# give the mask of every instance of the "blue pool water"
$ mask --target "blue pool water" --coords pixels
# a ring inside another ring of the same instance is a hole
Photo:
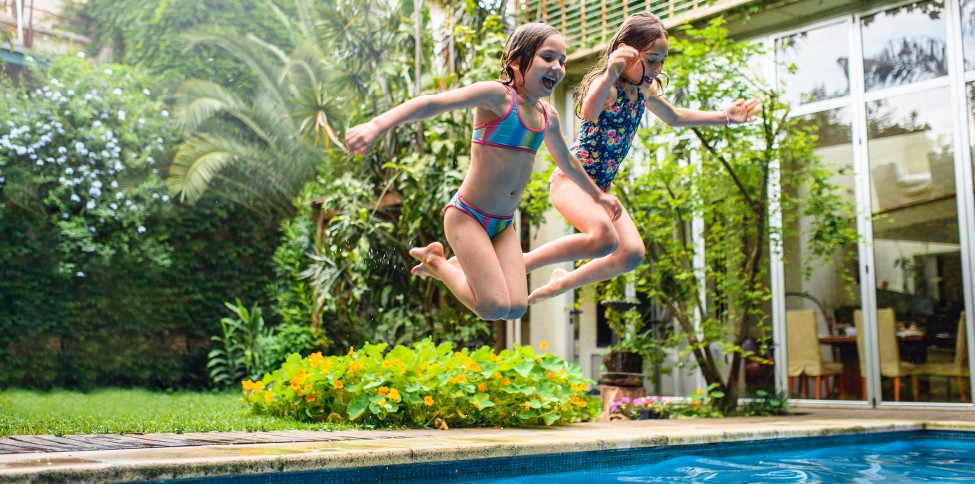
[[[193,481],[197,482],[278,483],[318,482],[341,483],[389,482],[449,482],[505,484],[526,483],[796,483],[806,482],[827,483],[917,482],[975,483],[975,432],[908,431],[882,433],[706,444],[665,446],[635,449],[482,459],[421,464],[218,477]]]
[[[891,441],[884,440],[854,445],[837,445],[821,448],[812,444],[804,448],[757,454],[720,456],[691,452],[687,455],[669,458],[658,462],[580,471],[539,474],[530,476],[470,481],[499,484],[544,482],[549,483],[679,483],[702,482],[767,483],[836,482],[862,483],[873,482],[975,482],[975,440],[947,440],[939,438],[917,438]]]

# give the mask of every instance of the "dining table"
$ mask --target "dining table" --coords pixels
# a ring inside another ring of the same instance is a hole
[[[841,376],[843,390],[846,396],[858,400],[863,400],[858,348],[857,350],[856,335],[841,334],[843,335],[822,335],[817,338],[821,345],[830,345],[834,351],[834,360],[843,363],[843,372]],[[923,362],[925,358],[924,347],[925,336],[923,332],[917,331],[904,330],[896,332],[901,353],[901,360],[917,363]]]

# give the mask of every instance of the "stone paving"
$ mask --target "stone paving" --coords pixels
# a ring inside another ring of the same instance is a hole
[[[970,405],[956,409],[935,411],[913,410],[797,409],[794,415],[783,417],[595,422],[547,428],[313,432],[299,431],[182,434],[51,436],[14,436],[0,440],[0,482],[109,482],[191,478],[455,461],[459,460],[635,448],[843,434],[917,430],[958,430],[975,432],[975,412]]]

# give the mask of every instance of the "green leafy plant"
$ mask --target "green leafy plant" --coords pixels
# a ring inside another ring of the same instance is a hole
[[[753,395],[746,395],[744,401],[736,410],[733,414],[741,416],[770,416],[787,415],[789,411],[788,391],[774,392],[760,389],[755,391]]]
[[[397,346],[387,351],[387,344],[367,344],[360,350],[350,349],[347,355],[329,357],[316,352],[305,358],[293,353],[281,368],[256,381],[242,381],[243,395],[253,412],[314,421],[354,422],[372,426],[399,426],[422,427],[526,426],[549,425],[592,419],[600,413],[598,400],[587,395],[586,390],[592,382],[583,378],[581,367],[550,354],[537,355],[530,346],[519,346],[496,354],[487,346],[471,351],[466,348],[456,352],[451,342],[435,345],[429,338],[410,346]]]
[[[210,337],[217,347],[210,351],[207,365],[211,379],[217,386],[228,386],[244,377],[251,378],[264,371],[266,358],[265,352],[274,330],[265,326],[261,308],[256,304],[249,309],[237,299],[236,304],[224,303],[237,318],[225,317],[220,320],[222,334]]]
[[[703,389],[699,389],[677,402],[666,407],[666,413],[669,418],[719,418],[725,415],[718,405],[725,396],[724,392],[720,390],[718,383],[713,383]]]

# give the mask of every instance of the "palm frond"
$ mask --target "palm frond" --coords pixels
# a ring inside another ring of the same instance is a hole
[[[259,46],[245,37],[241,37],[232,32],[217,28],[198,28],[184,33],[183,37],[187,44],[187,49],[199,43],[206,43],[220,47],[240,60],[247,65],[258,80],[264,90],[276,96],[279,103],[283,103],[284,99],[280,94],[280,86],[277,80],[277,74],[280,70],[280,64],[269,63],[269,57],[261,55],[258,49]]]
[[[192,204],[200,199],[213,179],[219,171],[238,160],[239,145],[235,142],[222,137],[204,133],[185,141],[178,149],[169,172],[167,184],[171,195],[178,197],[181,202]]]
[[[186,132],[191,132],[196,130],[205,122],[222,111],[238,111],[242,105],[234,94],[215,83],[203,80],[191,79],[181,84],[175,96],[175,104],[174,109],[177,125]]]

